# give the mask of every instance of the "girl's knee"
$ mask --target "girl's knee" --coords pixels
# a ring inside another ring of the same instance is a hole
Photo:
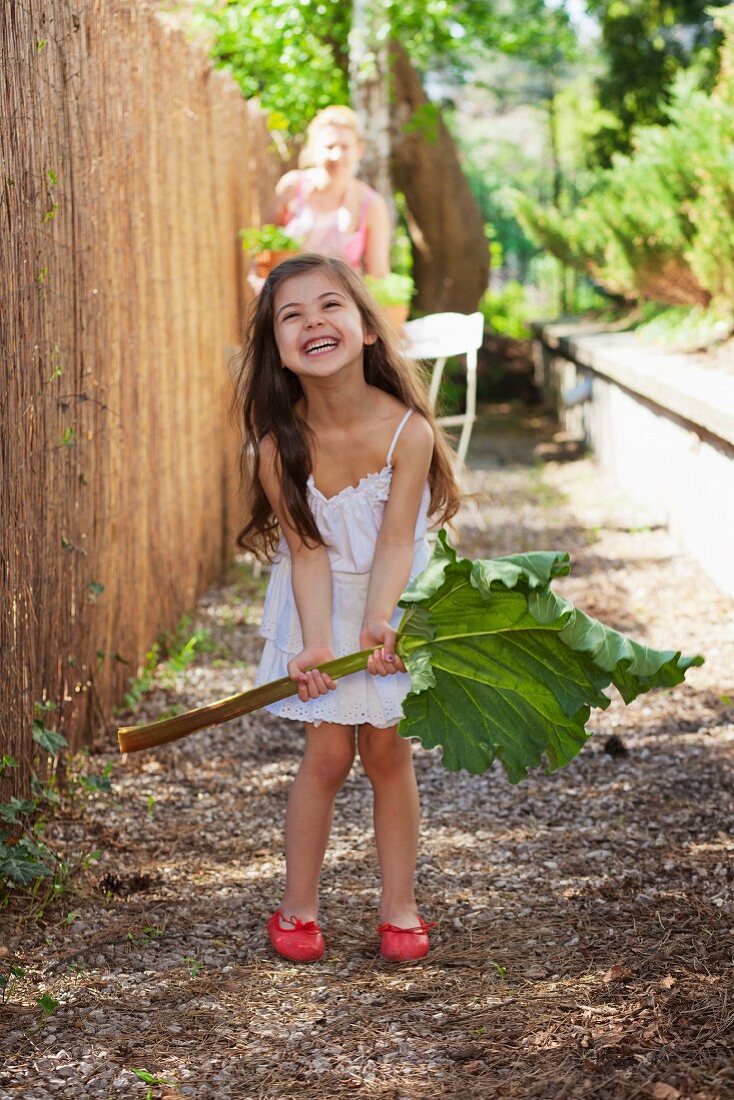
[[[340,787],[350,772],[354,760],[355,752],[354,746],[337,740],[330,742],[326,736],[321,744],[309,743],[304,759],[304,763],[313,779],[324,787]]]
[[[359,739],[359,753],[367,774],[389,774],[407,767],[412,767],[412,756],[410,743],[399,736],[394,729],[382,730],[370,727],[361,729]]]

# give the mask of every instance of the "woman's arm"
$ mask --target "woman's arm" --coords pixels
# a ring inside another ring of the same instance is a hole
[[[367,214],[367,233],[364,258],[364,267],[365,273],[377,278],[383,278],[390,273],[390,241],[391,231],[389,214],[386,202],[381,195],[375,193],[370,204]]]
[[[283,175],[276,184],[273,205],[271,211],[271,222],[278,225],[284,225],[287,219],[289,205],[294,197],[300,175],[300,170],[292,170]]]
[[[375,646],[381,652],[370,659],[369,671],[382,675],[404,668],[395,654],[395,632],[390,625],[390,620],[409,578],[413,560],[416,523],[432,457],[434,442],[432,429],[424,417],[414,413],[405,426],[396,447],[390,492],[377,542],[370,578],[360,641],[364,648]]]
[[[332,584],[330,564],[325,546],[309,547],[293,526],[281,492],[276,462],[276,450],[273,441],[268,437],[260,444],[260,479],[288,545],[291,557],[291,581],[303,638],[303,650],[288,664],[288,673],[299,685],[298,696],[305,701],[336,687],[336,682],[313,667],[334,658],[332,634]]]

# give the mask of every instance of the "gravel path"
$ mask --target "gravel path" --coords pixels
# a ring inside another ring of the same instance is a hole
[[[325,962],[299,967],[273,956],[263,928],[282,882],[281,829],[287,791],[298,764],[300,734],[289,724],[258,714],[125,762],[112,754],[93,758],[95,770],[114,760],[113,794],[66,807],[48,827],[49,842],[70,860],[99,851],[35,924],[24,911],[3,912],[0,964],[24,967],[0,1011],[0,1097],[55,1097],[344,1098],[600,1097],[723,1098],[734,1096],[732,972],[734,949],[734,813],[731,766],[734,737],[734,608],[673,543],[652,513],[632,506],[596,472],[590,460],[540,461],[555,452],[548,421],[497,408],[485,414],[470,456],[469,488],[480,495],[462,513],[460,549],[467,556],[489,556],[531,548],[569,549],[574,573],[556,585],[587,611],[653,645],[705,653],[708,662],[681,687],[642,698],[626,709],[617,701],[594,721],[595,739],[570,767],[548,778],[541,773],[512,788],[498,769],[482,777],[448,774],[433,755],[415,748],[424,819],[418,882],[422,913],[438,921],[429,958],[396,968],[379,960],[376,933],[377,876],[367,779],[357,766],[341,793],[323,878],[322,921],[329,947]],[[251,678],[259,651],[255,626],[263,586],[241,567],[201,599],[196,618],[214,642],[175,682],[163,678],[137,711],[138,721],[177,705],[193,706],[242,689]],[[45,1017],[37,1001],[46,993],[59,1005]]]

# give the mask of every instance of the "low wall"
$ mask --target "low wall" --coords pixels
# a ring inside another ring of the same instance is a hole
[[[650,506],[679,542],[695,558],[723,592],[734,596],[734,363],[708,367],[700,357],[669,353],[645,344],[631,333],[611,333],[574,325],[536,325],[534,351],[536,379],[566,430],[589,445],[602,468],[637,502]]]

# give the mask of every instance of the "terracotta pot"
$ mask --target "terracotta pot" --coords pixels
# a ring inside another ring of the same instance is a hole
[[[271,269],[280,263],[299,254],[299,249],[292,249],[290,250],[277,250],[271,251]]]
[[[255,267],[257,275],[262,278],[266,278],[275,266],[285,260],[299,254],[297,250],[264,250],[254,256]]]
[[[269,273],[271,266],[270,258],[271,254],[270,251],[264,251],[259,253],[254,256],[254,262],[256,275],[260,278],[265,279]]]

